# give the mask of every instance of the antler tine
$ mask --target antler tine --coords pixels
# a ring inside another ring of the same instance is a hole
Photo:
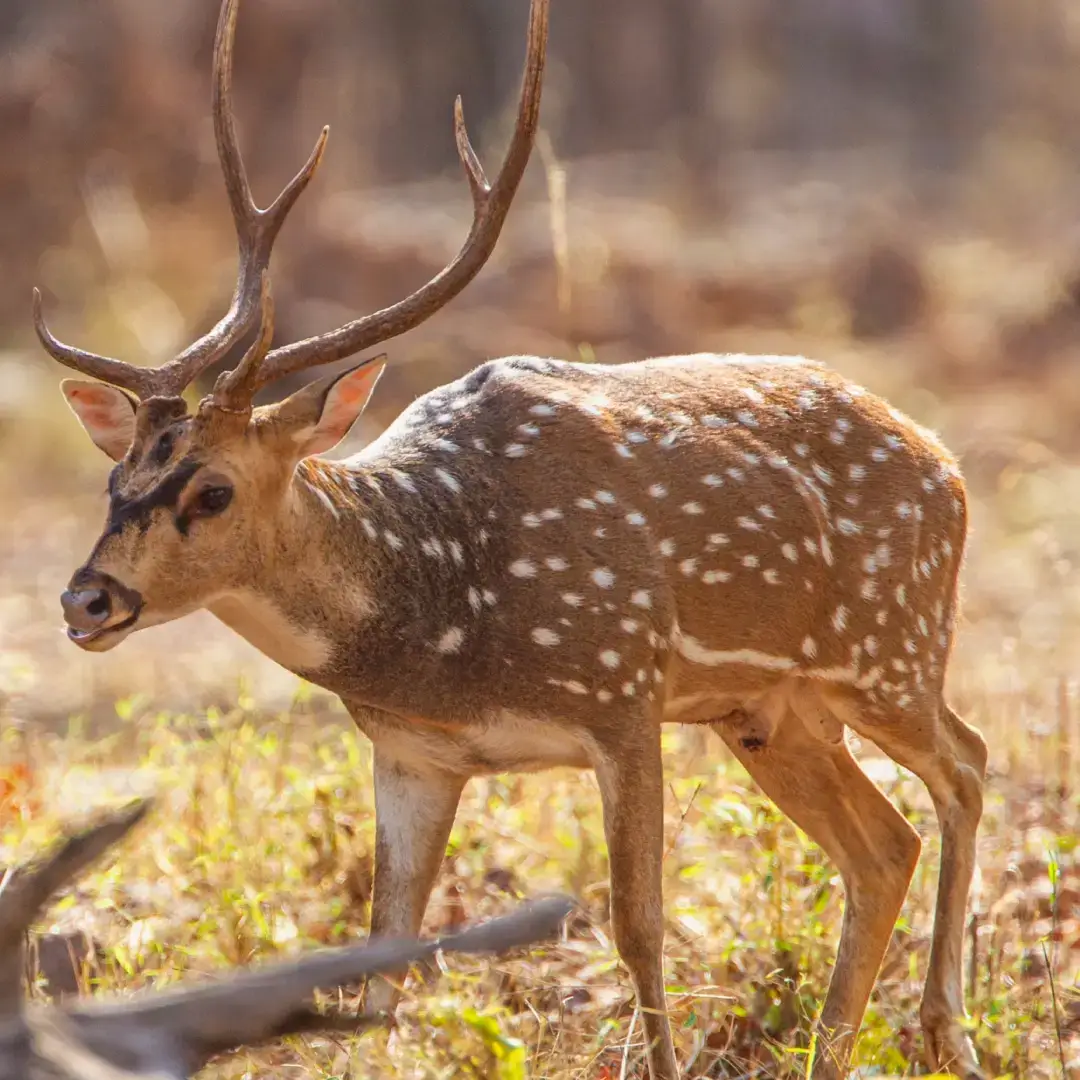
[[[43,347],[55,360],[76,371],[132,392],[141,399],[152,395],[155,383],[156,370],[147,369],[113,358],[89,352],[59,341],[48,328],[44,320],[40,289],[33,288],[33,321],[38,338]]]
[[[212,107],[217,148],[237,235],[239,255],[238,279],[229,311],[208,333],[188,347],[175,359],[158,370],[158,377],[168,392],[178,393],[225,353],[249,329],[260,313],[264,271],[268,268],[274,242],[288,214],[314,175],[321,161],[330,129],[324,126],[307,161],[268,208],[262,210],[254,202],[240,148],[232,107],[232,79],[235,32],[240,0],[224,0],[219,18],[214,47],[214,81]]]
[[[333,331],[272,350],[258,372],[259,386],[302,369],[347,357],[419,325],[457,295],[475,277],[491,255],[528,162],[538,123],[547,40],[549,0],[531,0],[526,60],[514,132],[504,162],[493,185],[488,182],[468,136],[463,117],[460,96],[455,103],[455,133],[458,151],[470,186],[474,207],[473,224],[456,258],[426,284],[399,303],[349,323]]]
[[[153,804],[153,799],[141,799],[120,810],[105,815],[102,819],[79,832],[66,837],[55,850],[37,862],[8,873],[0,887],[0,951],[18,941],[53,894],[118,842],[147,815]]]

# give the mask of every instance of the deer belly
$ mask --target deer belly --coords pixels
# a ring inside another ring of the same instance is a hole
[[[493,773],[506,771],[517,772],[537,771],[555,766],[590,767],[589,738],[584,732],[547,720],[538,720],[503,711],[495,722],[467,733],[466,739],[478,771]]]
[[[842,740],[847,718],[839,694],[842,688],[831,687],[798,671],[771,681],[766,685],[751,689],[745,686],[719,691],[701,691],[672,698],[665,703],[664,722],[708,723],[722,734],[734,733],[738,738],[751,740],[756,748],[770,745],[783,724],[799,723],[815,739],[834,745]]]
[[[452,727],[427,723],[421,720],[405,721],[387,714],[364,710],[353,715],[356,722],[381,753],[412,767],[433,767],[464,775],[480,775],[504,772],[531,772],[559,766],[590,768],[592,743],[587,733],[576,727],[542,718],[534,718],[503,710],[485,720]]]

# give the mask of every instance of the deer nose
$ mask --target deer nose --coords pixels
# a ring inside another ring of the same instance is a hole
[[[61,603],[65,620],[69,627],[76,630],[90,631],[100,628],[110,617],[112,605],[109,593],[105,588],[85,588],[64,591],[61,596]]]

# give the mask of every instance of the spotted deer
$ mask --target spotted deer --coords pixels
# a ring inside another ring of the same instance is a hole
[[[64,381],[62,392],[94,442],[113,459],[107,526],[61,598],[70,639],[86,651],[107,651],[136,631],[204,608],[287,669],[337,694],[373,746],[377,844],[371,926],[374,936],[418,931],[466,780],[480,774],[571,766],[596,770],[609,849],[613,935],[643,1010],[653,1080],[677,1076],[663,977],[661,724],[709,725],[770,797],[837,863],[847,896],[837,962],[820,1016],[815,1075],[842,1075],[921,848],[917,833],[859,769],[844,740],[847,728],[868,739],[927,783],[943,833],[937,913],[921,1013],[931,1067],[976,1075],[978,1062],[963,1029],[962,946],[986,758],[984,740],[944,702],[943,686],[957,614],[957,579],[967,535],[965,489],[955,461],[930,432],[842,376],[806,360],[689,354],[612,366],[521,356],[493,360],[418,399],[366,449],[342,462],[319,457],[342,439],[367,403],[386,362],[382,355],[313,382],[276,404],[252,406],[254,391],[280,376],[354,354],[420,324],[466,285],[490,255],[528,160],[537,123],[548,19],[547,0],[532,0],[524,80],[511,147],[495,183],[487,183],[456,106],[457,144],[474,200],[474,223],[457,259],[408,299],[321,336],[272,349],[273,309],[267,268],[274,235],[319,162],[326,132],[307,164],[268,210],[255,210],[237,145],[229,99],[236,0],[224,0],[215,53],[214,124],[240,244],[240,274],[230,312],[211,333],[162,368],[147,369],[61,345],[35,311],[40,340],[52,357],[98,381]],[[257,324],[258,340],[193,410],[180,396],[191,380]],[[369,987],[369,1002],[390,1010],[398,991],[386,980]]]
[[[50,853],[0,876],[0,1080],[185,1080],[217,1055],[233,1049],[272,1041],[288,1034],[355,1030],[378,1018],[317,1011],[310,1000],[314,992],[440,953],[498,953],[550,937],[574,907],[569,898],[554,896],[524,904],[518,911],[434,940],[387,940],[360,946],[320,950],[294,959],[230,973],[222,979],[88,1005],[28,1006],[23,995],[24,938],[49,899],[130,832],[150,811],[152,800],[140,800],[125,809],[107,814],[79,831],[70,831]]]

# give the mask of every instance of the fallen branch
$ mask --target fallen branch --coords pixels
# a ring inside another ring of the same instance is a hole
[[[270,963],[200,984],[77,1006],[30,1006],[23,991],[23,948],[27,931],[51,896],[127,835],[150,812],[151,800],[141,800],[64,839],[54,850],[35,862],[7,873],[0,884],[0,1080],[185,1080],[215,1055],[241,1047],[262,1044],[290,1034],[320,1031],[356,1032],[382,1020],[377,1017],[318,1012],[312,1001],[313,992],[358,982],[383,971],[398,970],[438,952],[496,954],[552,937],[575,905],[568,897],[556,896],[527,903],[513,913],[443,937],[427,940],[382,940],[359,946],[320,950],[294,960]]]

